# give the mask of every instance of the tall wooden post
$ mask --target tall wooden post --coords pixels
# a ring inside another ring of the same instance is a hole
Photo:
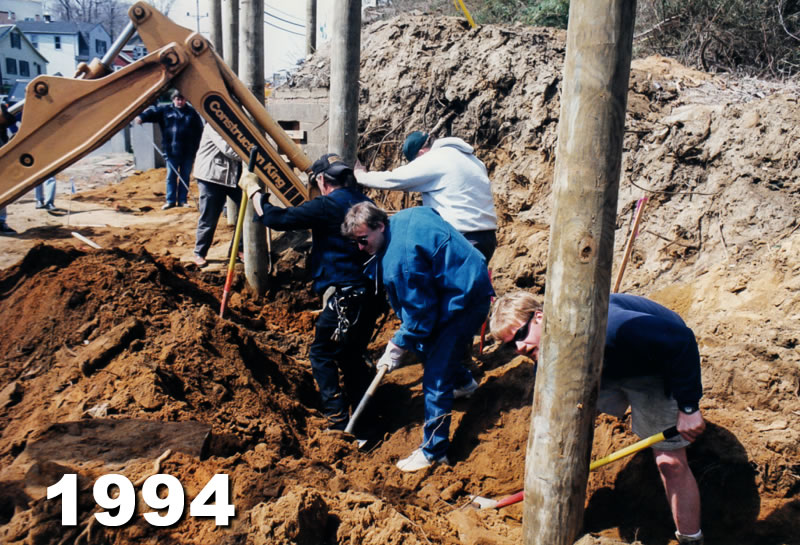
[[[312,55],[316,50],[316,36],[317,14],[317,0],[307,0],[306,5],[306,55]]]
[[[223,41],[221,0],[208,0],[209,16],[209,39],[214,46],[218,54],[223,55]]]
[[[526,459],[523,541],[527,545],[566,545],[574,543],[582,524],[595,410],[605,337],[614,235],[636,0],[573,0],[570,5],[566,58],[562,86],[557,157],[553,187],[554,207],[551,227],[544,309],[545,318]]]
[[[241,0],[239,9],[240,45],[239,57],[241,66],[239,72],[240,79],[253,93],[260,102],[264,103],[264,0]],[[253,222],[254,211],[252,203],[248,203],[245,218],[245,224],[243,230],[245,275],[249,288],[259,296],[266,292],[268,276],[266,230],[262,224]]]
[[[328,148],[330,152],[337,153],[347,162],[353,164],[356,157],[357,137],[360,49],[361,0],[338,0],[334,3],[333,12],[331,59],[331,79],[330,83]]]
[[[221,0],[222,55],[225,62],[234,72],[238,72],[239,34],[239,0]],[[238,208],[239,204],[230,198],[226,198],[227,221],[228,225],[235,225],[238,217]]]

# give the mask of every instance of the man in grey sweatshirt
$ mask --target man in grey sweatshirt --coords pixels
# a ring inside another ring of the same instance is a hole
[[[432,208],[475,246],[483,255],[488,263],[496,247],[496,234],[497,220],[492,193],[486,167],[474,154],[474,148],[458,137],[440,138],[431,144],[429,134],[415,130],[406,139],[403,146],[403,153],[409,163],[392,171],[368,172],[356,165],[355,175],[359,184],[376,189],[414,191],[421,192],[423,204]]]

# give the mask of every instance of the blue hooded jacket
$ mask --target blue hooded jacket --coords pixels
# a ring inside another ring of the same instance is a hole
[[[392,216],[384,232],[384,246],[376,255],[376,260],[370,263],[369,272],[374,279],[377,274],[385,287],[390,304],[402,322],[392,341],[401,348],[425,354],[430,339],[456,314],[477,302],[487,301],[494,293],[489,279],[487,265],[482,255],[454,228],[429,207],[416,207],[400,211]]]
[[[268,204],[266,195],[262,196],[263,217],[256,216],[253,220],[280,231],[312,229],[312,240],[311,261],[314,292],[322,293],[330,286],[365,286],[370,283],[363,271],[364,263],[369,257],[367,253],[361,251],[347,238],[342,235],[340,230],[346,214],[350,207],[360,202],[371,200],[356,189],[343,187],[335,190],[327,196],[319,196],[296,207],[282,208]]]
[[[662,376],[665,382],[666,393],[671,393],[680,406],[696,406],[702,394],[699,350],[694,334],[685,324],[678,314],[648,299],[628,294],[612,294],[610,297],[606,340],[602,376],[612,378],[618,378],[638,376]]]

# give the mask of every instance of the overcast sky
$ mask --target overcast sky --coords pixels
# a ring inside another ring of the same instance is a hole
[[[305,30],[306,2],[301,0],[264,0],[265,13],[264,17],[265,51],[265,77],[269,80],[274,72],[295,67],[297,60],[305,57]],[[206,0],[176,0],[168,15],[171,19],[182,26],[196,30],[198,23],[198,5],[200,14],[199,23],[201,33],[208,35],[208,9]],[[328,40],[327,22],[333,0],[318,0],[317,33],[318,44]]]

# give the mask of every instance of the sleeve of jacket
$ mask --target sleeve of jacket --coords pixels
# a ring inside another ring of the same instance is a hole
[[[425,260],[416,260],[414,266],[408,267],[403,271],[404,277],[398,282],[394,283],[394,293],[392,298],[398,302],[401,325],[391,340],[400,347],[409,350],[423,351],[425,342],[432,334],[439,319],[438,312],[439,304],[432,280],[433,274],[431,270],[425,270],[422,264]]]
[[[267,195],[262,195],[261,200],[264,215],[254,217],[253,221],[261,223],[270,228],[283,231],[310,229],[322,224],[322,220],[327,214],[327,205],[325,197],[319,197],[295,207],[283,208],[269,204]]]
[[[696,405],[702,396],[702,386],[699,350],[694,334],[688,326],[669,320],[664,320],[656,316],[646,316],[636,322],[635,327],[627,327],[619,331],[626,336],[626,341],[633,349],[637,357],[647,360],[660,362],[660,371],[670,392],[679,405]]]
[[[215,147],[229,159],[240,160],[239,156],[221,135],[208,124],[208,129],[203,129],[209,133],[209,137],[208,137]]]
[[[443,167],[436,158],[435,154],[431,152],[419,157],[413,161],[392,171],[377,171],[373,172],[359,171],[354,173],[359,184],[370,188],[390,190],[402,190],[423,191],[426,185],[437,180],[441,176]]]
[[[162,119],[163,115],[163,110],[161,107],[157,107],[153,106],[146,109],[139,115],[140,119],[144,122],[151,123],[160,123]]]

